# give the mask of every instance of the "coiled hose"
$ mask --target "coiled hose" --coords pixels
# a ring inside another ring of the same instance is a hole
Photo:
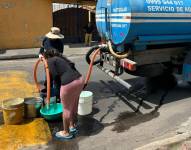
[[[115,57],[121,59],[126,58],[130,55],[130,51],[129,51],[124,54],[119,54],[115,52],[114,51],[112,47],[111,41],[109,39],[107,42],[107,46],[94,46],[87,52],[86,56],[86,60],[89,65],[89,67],[85,82],[84,89],[87,85],[87,84],[89,81],[92,71],[93,64],[94,65],[98,64],[102,61],[101,60],[97,60],[95,61],[96,56],[100,51],[103,52],[108,52],[108,51]],[[93,57],[92,55],[92,59],[90,59],[90,55],[94,52]]]
[[[121,54],[123,53],[116,53],[113,49],[112,44],[110,40],[107,41],[107,46],[94,46],[87,52],[86,57],[86,61],[89,65],[91,61],[90,56],[95,50],[99,48],[101,52],[109,52],[115,57],[119,59],[127,58],[131,53],[131,51],[129,51],[125,53]],[[100,62],[100,60],[97,60],[93,62],[93,65],[99,64]]]
[[[111,40],[107,41],[107,43],[110,53],[117,58],[121,59],[126,58],[130,55],[130,51],[129,51],[124,54],[119,54],[115,52],[114,51],[112,47],[111,41],[109,41]]]

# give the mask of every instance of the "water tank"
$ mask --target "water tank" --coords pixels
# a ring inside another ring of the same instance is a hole
[[[102,38],[110,39],[114,45],[118,45],[118,46],[126,44],[132,45],[136,47],[150,45],[180,43],[185,43],[191,42],[191,0],[98,0],[96,10],[96,24],[99,32]]]

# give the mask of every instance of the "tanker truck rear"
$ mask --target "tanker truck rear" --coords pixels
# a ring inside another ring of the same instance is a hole
[[[110,76],[115,77],[119,77],[122,73],[127,73],[139,76],[149,77],[156,76],[164,72],[184,74],[184,79],[187,81],[191,81],[191,69],[190,65],[191,59],[190,49],[191,39],[191,0],[98,0],[96,8],[96,23],[98,31],[101,37],[107,43],[93,47],[87,55],[87,60],[94,50],[98,48],[100,49],[100,60],[95,62],[101,69],[107,73],[110,72]],[[109,70],[105,68],[105,64],[110,64],[115,69]]]

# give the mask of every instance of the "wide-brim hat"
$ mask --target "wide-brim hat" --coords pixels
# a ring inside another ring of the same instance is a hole
[[[57,27],[52,27],[50,32],[45,35],[47,37],[51,39],[64,39],[64,34],[63,36],[60,32],[60,29]]]

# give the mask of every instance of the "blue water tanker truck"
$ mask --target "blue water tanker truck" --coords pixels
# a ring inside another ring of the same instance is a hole
[[[176,73],[183,74],[185,80],[189,82],[191,81],[191,51],[191,0],[98,0],[96,8],[96,26],[101,38],[105,43],[92,47],[86,57],[87,61],[90,62],[90,56],[96,49],[100,49],[100,59],[94,62],[101,70],[113,77],[128,88],[131,87],[118,77],[123,73],[127,73],[138,76],[151,77],[156,76],[165,72],[171,73],[175,72]],[[109,64],[114,69],[105,69]]]

